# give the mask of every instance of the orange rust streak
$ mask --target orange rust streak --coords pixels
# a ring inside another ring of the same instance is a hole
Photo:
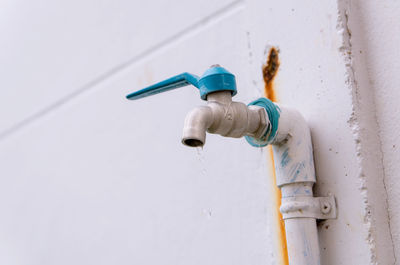
[[[282,215],[280,211],[280,204],[282,195],[281,194],[281,190],[277,187],[276,182],[276,173],[274,167],[274,160],[272,146],[268,146],[268,148],[270,155],[270,166],[272,170],[271,170],[273,174],[273,181],[272,181],[274,193],[276,197],[275,196],[276,206],[275,210],[276,212],[276,216],[278,216],[278,240],[281,256],[281,264],[285,265],[289,265],[286,238],[285,226],[284,221]]]
[[[273,84],[272,82],[270,83],[265,85],[265,94],[267,98],[274,102],[278,101],[276,99],[276,94],[273,88]]]
[[[273,82],[276,75],[278,71],[278,69],[280,65],[279,61],[278,50],[274,48],[271,48],[269,52],[269,53],[266,64],[264,65],[262,70],[264,82],[265,84],[265,96],[272,101],[277,101],[276,94],[273,88]]]
[[[272,147],[268,145],[271,160],[270,161],[270,167],[273,174],[273,187],[274,193],[276,197],[276,206],[275,210],[278,217],[278,241],[280,249],[281,257],[281,264],[285,265],[289,265],[286,237],[285,226],[280,210],[279,210],[281,202],[281,190],[277,187],[276,182],[276,174],[274,164],[274,159]],[[277,100],[276,94],[274,88],[274,79],[278,71],[279,65],[280,65],[279,60],[278,50],[272,47],[269,52],[266,64],[264,65],[262,70],[265,87],[264,92],[266,97],[275,103]]]

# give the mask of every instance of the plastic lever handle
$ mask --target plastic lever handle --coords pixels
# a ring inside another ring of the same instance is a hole
[[[127,95],[126,98],[132,100],[134,100],[153,95],[160,93],[165,92],[181,87],[186,86],[190,84],[198,88],[199,87],[198,83],[199,77],[195,75],[186,72],[170,78],[150,86],[140,90]]]

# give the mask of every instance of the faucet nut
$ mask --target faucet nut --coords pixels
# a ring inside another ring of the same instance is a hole
[[[265,109],[262,107],[257,106],[253,105],[249,105],[251,106],[248,106],[249,110],[254,110],[258,113],[259,117],[259,126],[257,130],[251,136],[256,139],[258,139],[262,137],[266,132],[269,124],[269,120]]]

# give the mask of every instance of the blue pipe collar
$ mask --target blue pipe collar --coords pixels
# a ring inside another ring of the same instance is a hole
[[[248,136],[245,136],[245,138],[249,144],[255,147],[262,147],[266,146],[271,143],[274,139],[276,135],[278,129],[280,113],[281,112],[278,106],[268,99],[263,97],[253,101],[248,104],[248,106],[253,105],[259,106],[264,108],[266,110],[269,120],[269,124],[267,129],[265,133],[260,139],[256,139],[252,137]]]

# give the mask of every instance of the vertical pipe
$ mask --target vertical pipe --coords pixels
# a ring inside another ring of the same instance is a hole
[[[289,265],[288,251],[287,244],[285,226],[284,222],[280,208],[282,196],[281,191],[278,187],[276,183],[276,174],[274,166],[275,163],[273,154],[272,145],[267,146],[268,150],[269,157],[268,158],[269,162],[269,166],[271,170],[272,179],[271,183],[271,188],[272,192],[271,193],[273,197],[272,200],[275,203],[274,208],[275,215],[273,216],[276,217],[273,222],[276,233],[277,241],[277,246],[278,255],[277,253],[278,264],[283,265]]]
[[[320,257],[318,240],[314,240],[318,238],[316,220],[312,218],[294,218],[292,219],[286,219],[285,222],[286,234],[288,250],[289,258],[289,265],[320,265]]]
[[[293,218],[289,219],[285,219],[285,224],[289,261],[289,265],[320,265],[320,254],[317,230],[316,222],[316,218]],[[298,197],[313,197],[312,190],[313,182],[302,182],[281,186],[282,196],[282,201],[289,198]]]
[[[316,181],[312,145],[310,131],[305,120],[299,112],[279,105],[281,111],[279,121],[278,130],[273,143],[273,147],[277,180],[277,185],[281,189],[282,197],[282,206],[286,199],[294,200],[298,197],[300,201],[303,197],[313,197],[312,187]],[[294,217],[289,219],[285,219],[285,226],[289,260],[289,265],[320,265],[320,254],[316,222],[315,217]],[[300,209],[292,209],[292,211],[303,211]]]

